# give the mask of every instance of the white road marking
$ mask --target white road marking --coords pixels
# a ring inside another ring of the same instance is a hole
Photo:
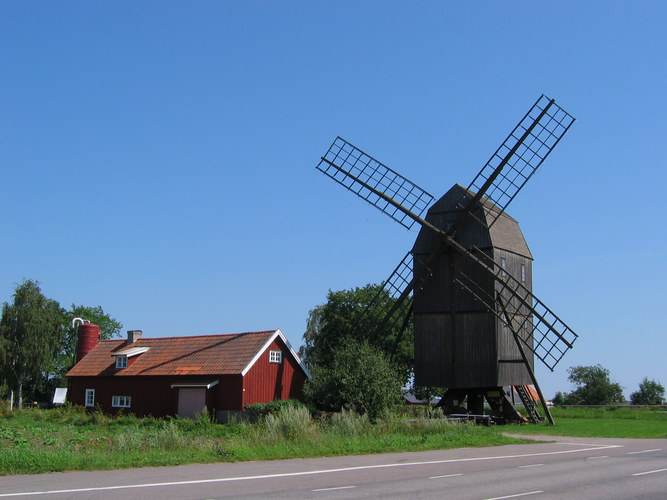
[[[540,464],[536,464],[524,465],[518,466],[518,468],[526,468],[539,467],[545,465],[541,463]]]
[[[576,446],[588,446],[590,447],[601,446],[594,443],[587,443],[567,442],[555,442],[551,444],[558,444]],[[622,445],[616,445],[614,446],[621,447],[622,447]]]
[[[0,498],[54,494],[67,494],[91,492],[97,492],[126,489],[179,486],[253,480],[282,478],[365,470],[386,468],[444,464],[522,458],[568,454],[622,447],[622,445],[606,445],[580,449],[510,455],[492,456],[412,462],[381,464],[306,471],[268,474],[249,476],[229,477],[194,480],[177,481],[154,483],[146,483],[82,488],[4,493],[0,493]]]
[[[460,473],[456,473],[454,474],[448,474],[444,475],[434,476],[429,477],[429,479],[436,479],[454,477],[461,476],[464,474]]]
[[[335,487],[316,489],[311,490],[314,492],[320,492],[337,490],[341,490],[354,488],[357,486],[342,486],[340,487]]]
[[[590,460],[601,459],[610,458],[607,456],[593,456],[591,457],[587,457],[586,460]]]
[[[639,454],[648,453],[652,452],[661,451],[661,449],[651,449],[647,450],[631,452],[625,453],[630,455]]]
[[[632,476],[640,476],[654,473],[663,472],[667,471],[667,468],[663,469],[661,469],[648,471],[644,472],[636,473],[632,474]]]
[[[538,490],[534,491],[528,492],[498,497],[494,497],[485,499],[486,500],[500,500],[519,497],[526,496],[543,493],[543,491],[541,490]]]

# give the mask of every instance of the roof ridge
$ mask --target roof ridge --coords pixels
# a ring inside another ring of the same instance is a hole
[[[255,334],[260,334],[275,333],[279,329],[275,329],[271,330],[253,331],[233,333],[209,334],[203,334],[181,335],[175,336],[153,337],[142,337],[136,341],[146,340],[159,339],[168,339],[187,338],[198,337],[196,338],[209,337],[236,336],[242,335]],[[114,339],[117,340],[124,340],[122,339]]]
[[[253,331],[233,333],[211,334],[206,334],[202,335],[198,334],[173,336],[155,337],[142,337],[136,340],[134,343],[140,342],[143,340],[158,340],[171,339],[190,338],[197,337],[195,338],[212,337],[235,336],[254,334],[272,334],[278,331],[280,329],[274,329],[272,330]],[[99,342],[125,342],[128,340],[124,338],[115,338],[111,339],[103,339]]]

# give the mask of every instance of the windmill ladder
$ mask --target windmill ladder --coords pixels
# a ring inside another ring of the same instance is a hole
[[[522,385],[513,386],[516,392],[517,392],[530,419],[534,423],[540,423],[543,419],[538,413],[535,404],[535,402],[531,396],[526,386]]]

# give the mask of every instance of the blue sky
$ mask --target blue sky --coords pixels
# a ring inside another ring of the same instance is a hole
[[[507,212],[518,220],[534,256],[534,292],[581,336],[554,373],[538,367],[538,375],[546,396],[571,389],[565,369],[572,365],[603,364],[630,395],[644,376],[667,383],[664,309],[666,302],[665,174],[667,6],[664,2],[268,2],[2,2],[0,21],[0,213],[0,302],[10,300],[14,288],[24,277],[40,281],[44,293],[62,304],[100,305],[128,329],[142,329],[147,337],[282,329],[294,347],[300,346],[309,309],[325,301],[327,291],[345,289],[385,279],[417,237],[313,169],[336,135],[340,135],[438,197],[456,183],[467,185],[539,95],[545,92],[578,120]]]

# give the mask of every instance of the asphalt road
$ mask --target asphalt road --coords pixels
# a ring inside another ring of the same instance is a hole
[[[60,473],[0,477],[0,498],[85,499],[89,498],[132,499],[295,498],[331,499],[336,498],[402,498],[503,499],[528,497],[543,499],[667,499],[667,439],[601,439],[549,437],[558,441],[535,444],[360,456],[258,462],[230,463],[103,471]]]

